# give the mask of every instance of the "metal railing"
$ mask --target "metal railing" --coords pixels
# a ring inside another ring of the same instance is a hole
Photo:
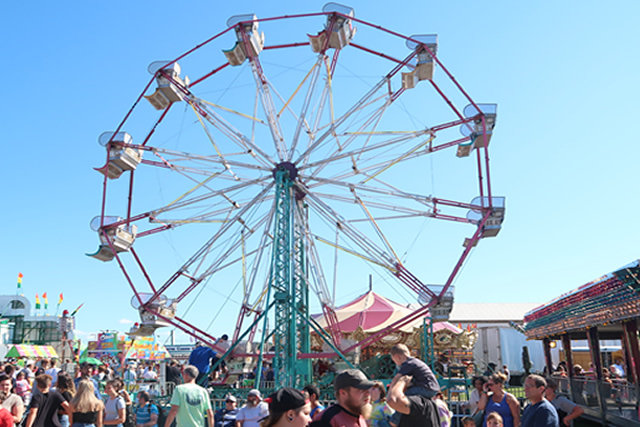
[[[627,383],[626,380],[605,380],[599,381],[591,377],[576,377],[571,380],[565,377],[553,377],[558,383],[558,393],[564,394],[576,403],[586,408],[593,410],[594,413],[601,413],[603,418],[609,416],[620,417],[632,421],[638,422],[638,407],[639,403],[638,396],[638,388],[636,385]]]

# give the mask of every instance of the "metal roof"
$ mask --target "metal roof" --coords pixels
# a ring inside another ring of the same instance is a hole
[[[541,303],[458,303],[454,302],[452,311],[448,320],[453,323],[498,322],[506,322],[511,321],[518,322],[522,322],[526,313],[541,305]]]

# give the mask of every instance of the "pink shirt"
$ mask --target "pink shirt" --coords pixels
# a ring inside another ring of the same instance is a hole
[[[26,379],[22,379],[24,380],[18,380],[16,381],[15,390],[16,394],[22,397],[29,391],[31,387]]]

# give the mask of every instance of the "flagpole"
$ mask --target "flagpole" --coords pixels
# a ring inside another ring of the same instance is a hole
[[[48,297],[46,291],[44,294],[43,292],[44,304],[44,315],[47,316],[48,316]]]
[[[20,295],[19,294],[19,290],[20,290],[22,286],[22,282],[23,274],[20,272],[19,271],[18,278],[16,292],[16,296]]]
[[[39,296],[36,292],[35,305],[35,315],[38,316],[39,311],[41,307]]]
[[[63,300],[63,293],[60,293],[60,295],[56,310],[56,314],[54,315],[58,316],[60,306]]]

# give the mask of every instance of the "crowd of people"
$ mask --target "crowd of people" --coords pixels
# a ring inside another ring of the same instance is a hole
[[[91,363],[76,364],[67,361],[59,367],[56,359],[42,359],[35,361],[28,361],[20,366],[15,360],[0,363],[0,427],[100,427],[105,426],[128,427],[158,427],[157,420],[158,409],[146,391],[137,392],[137,405],[135,405],[126,389],[123,374],[108,366],[96,366]],[[139,366],[139,371],[134,371],[134,365],[124,366],[124,375],[140,375],[144,378],[157,379],[157,365],[150,363]],[[104,384],[104,397],[100,390],[100,384]]]
[[[239,407],[237,398],[230,394],[225,398],[224,407],[214,412],[206,385],[206,378],[217,355],[205,351],[208,347],[200,346],[193,351],[200,354],[201,371],[193,365],[180,366],[174,359],[165,365],[166,380],[175,384],[166,416],[147,391],[138,391],[134,403],[126,388],[126,383],[141,377],[152,381],[158,377],[157,366],[153,364],[124,364],[120,373],[108,366],[97,367],[89,363],[82,363],[78,368],[58,367],[56,361],[43,359],[20,366],[14,363],[0,364],[0,427],[170,427],[175,424],[179,427],[301,427],[309,425],[313,427],[451,427],[452,414],[447,405],[436,377],[427,364],[413,356],[405,344],[396,344],[390,351],[391,358],[397,366],[397,373],[388,386],[378,381],[370,381],[361,370],[349,369],[336,373],[333,384],[333,396],[324,396],[336,402],[328,407],[322,406],[320,388],[310,383],[301,390],[282,388],[264,399],[259,389],[250,390],[243,405]],[[583,413],[582,408],[557,393],[557,384],[537,375],[529,375],[524,382],[524,391],[529,403],[522,412],[518,399],[507,391],[508,375],[494,369],[492,375],[473,377],[473,389],[466,405],[469,415],[461,420],[464,427],[550,427],[567,426]],[[100,384],[104,384],[104,394],[100,394]]]

